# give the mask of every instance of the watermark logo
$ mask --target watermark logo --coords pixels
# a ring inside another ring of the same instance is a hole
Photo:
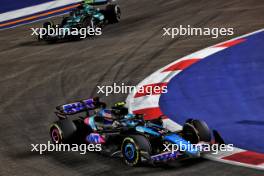
[[[206,28],[192,27],[189,25],[186,26],[180,25],[177,27],[173,27],[175,28],[170,27],[166,28],[164,26],[162,37],[169,37],[173,39],[174,38],[178,36],[210,36],[215,39],[219,37],[220,36],[230,36],[234,35],[234,29],[232,28]]]
[[[100,94],[105,94],[103,95],[108,96],[111,94],[127,94],[134,93],[143,94],[147,96],[149,96],[157,94],[166,93],[168,92],[167,85],[160,84],[154,85],[139,86],[135,86],[125,85],[125,83],[121,83],[119,86],[117,83],[112,84],[114,85],[109,85],[97,86],[97,93]]]
[[[57,144],[59,143],[54,144],[49,141],[48,142],[47,144],[31,144],[31,152],[37,152],[41,155],[45,153],[43,152],[78,152],[83,155],[84,154],[85,154],[88,152],[98,152],[102,150],[102,148],[101,144]]]
[[[32,32],[31,35],[34,36],[34,35],[37,36],[42,39],[45,36],[50,36],[54,37],[55,36],[59,37],[70,36],[80,36],[80,38],[85,38],[88,36],[97,36],[102,35],[102,29],[98,27],[94,28],[95,27],[79,28],[74,28],[76,27],[71,28],[59,27],[58,25],[54,26],[55,27],[49,25],[45,28],[31,28]]]
[[[163,144],[164,147],[163,152],[173,152],[171,153],[180,152],[194,151],[205,152],[209,152],[213,154],[217,154],[220,152],[232,152],[234,149],[233,144],[214,144],[204,143],[192,144],[188,141],[187,143],[180,141],[179,144],[170,144],[172,143]]]

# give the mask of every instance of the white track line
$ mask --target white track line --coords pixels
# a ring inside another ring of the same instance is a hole
[[[56,8],[67,5],[80,2],[83,0],[56,0],[54,1],[45,3],[37,5],[24,8],[21,9],[8,12],[7,12],[0,14],[0,22],[2,22],[25,16],[30,15],[44,11]]]

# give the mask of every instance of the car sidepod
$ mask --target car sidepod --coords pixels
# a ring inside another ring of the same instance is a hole
[[[164,141],[169,143],[170,144],[171,144],[168,148],[172,150],[171,152],[173,153],[175,152],[179,152],[187,154],[190,157],[200,157],[200,151],[192,144],[184,139],[179,135],[175,133],[170,134],[166,135],[163,137]]]

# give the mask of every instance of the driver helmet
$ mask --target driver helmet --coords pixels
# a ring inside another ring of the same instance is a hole
[[[125,106],[126,103],[124,102],[119,102],[115,103],[113,107],[112,106],[113,112],[115,115],[124,116],[128,114],[128,108],[126,107]]]

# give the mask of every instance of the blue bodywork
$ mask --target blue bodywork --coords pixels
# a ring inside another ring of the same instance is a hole
[[[162,153],[157,155],[151,156],[151,159],[154,161],[166,161],[171,159],[175,159],[182,155],[182,154],[179,153],[181,152],[165,152],[167,153]]]
[[[144,119],[137,119],[135,114],[128,114],[121,119],[119,121],[122,125],[127,127],[130,129],[134,130],[136,133],[151,136],[156,138],[160,138],[160,139],[163,143],[167,143],[180,147],[179,150],[168,151],[152,156],[152,159],[156,161],[163,160],[175,159],[176,158],[183,155],[183,153],[179,151],[184,151],[185,154],[192,157],[198,157],[200,156],[200,152],[198,148],[194,147],[191,143],[187,141],[182,137],[179,134],[170,132],[162,127],[162,126],[152,123],[149,121],[144,121]],[[106,120],[107,119],[115,115],[111,114],[111,109],[103,109],[99,111],[98,110],[97,114],[89,118],[89,125],[94,131],[98,130],[96,126],[95,117],[96,116],[98,116],[102,118],[107,117]],[[105,125],[109,125],[109,120],[108,122],[104,120]]]
[[[161,134],[148,127],[142,126],[138,126],[134,129],[137,129],[135,130],[141,133],[145,133],[156,136],[160,136]]]
[[[76,135],[80,135],[81,142],[103,145],[102,152],[107,155],[114,157],[119,156],[124,158],[127,164],[133,166],[145,161],[150,163],[161,162],[165,162],[176,159],[200,157],[200,154],[206,152],[205,148],[212,144],[210,137],[200,138],[199,130],[204,127],[204,131],[210,135],[210,131],[204,122],[193,119],[189,119],[184,126],[182,130],[172,131],[164,127],[166,122],[162,117],[151,120],[145,120],[143,114],[133,114],[129,113],[128,108],[124,106],[125,103],[121,102],[115,103],[112,109],[107,109],[105,103],[101,102],[97,99],[93,98],[79,101],[63,105],[56,107],[60,111],[55,113],[62,123],[69,123],[75,125],[80,128],[76,130]],[[66,120],[68,115],[72,115],[81,112],[85,113],[85,117],[81,116],[73,121]],[[195,128],[194,124],[198,124],[198,121],[201,125],[200,129]],[[95,101],[94,108],[90,108],[93,101]],[[60,123],[56,122],[54,126],[60,125]],[[216,143],[222,140],[216,140],[216,136],[215,139]]]
[[[198,149],[194,147],[191,143],[187,141],[177,134],[173,133],[173,134],[166,135],[164,138],[164,140],[169,142],[173,144],[175,144],[180,147],[181,145],[181,151],[185,151],[185,153],[191,156],[200,156],[200,153]],[[184,149],[183,147],[184,145]]]
[[[61,112],[67,115],[69,115],[81,112],[85,110],[94,108],[93,101],[92,99],[88,99],[84,100],[77,102],[66,104],[59,106],[56,108]]]

